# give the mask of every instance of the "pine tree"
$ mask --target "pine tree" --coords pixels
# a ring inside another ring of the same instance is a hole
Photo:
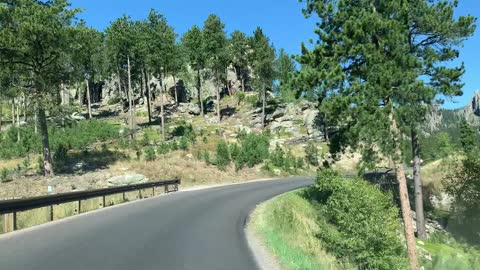
[[[230,45],[231,63],[234,69],[235,73],[237,77],[241,82],[242,92],[245,92],[245,83],[249,76],[250,71],[248,59],[249,46],[248,41],[248,37],[242,32],[237,30],[231,33]]]
[[[454,47],[474,32],[473,18],[469,16],[456,19],[452,15],[456,4],[443,1],[375,1],[367,0],[355,1],[351,0],[333,1],[306,0],[305,15],[317,14],[320,20],[315,31],[319,39],[312,51],[303,46],[300,62],[316,72],[311,87],[321,87],[326,94],[320,107],[339,128],[338,145],[342,148],[349,146],[361,151],[365,161],[375,162],[383,157],[389,157],[396,170],[400,191],[400,198],[411,269],[417,269],[415,241],[403,163],[401,143],[405,130],[422,122],[428,108],[435,96],[440,93],[448,95],[457,94],[461,85],[459,81],[464,67],[446,68],[443,63],[456,58],[459,54]]]
[[[294,101],[296,94],[292,86],[293,75],[294,75],[296,70],[295,63],[291,57],[287,54],[283,48],[280,49],[278,57],[275,62],[275,72],[277,79],[278,77],[279,84],[277,88],[278,93],[283,100],[290,101]]]
[[[206,62],[206,55],[204,51],[203,39],[202,30],[197,26],[195,25],[183,35],[182,40],[182,46],[184,47],[189,59],[190,66],[195,70],[197,83],[196,85],[197,89],[197,94],[200,111],[202,116],[204,116],[203,100],[202,95],[202,72],[205,68]]]
[[[19,71],[22,77],[21,83],[28,86],[31,95],[35,97],[34,102],[34,107],[38,108],[38,113],[42,143],[45,174],[50,176],[54,175],[48,132],[46,110],[58,94],[60,84],[65,72],[64,57],[70,49],[69,32],[72,21],[79,10],[70,8],[67,0],[42,1],[28,0],[10,1],[0,6],[0,58],[3,64],[8,63]]]
[[[254,75],[254,83],[257,90],[262,101],[262,128],[265,128],[265,119],[266,97],[267,91],[272,90],[273,83],[275,75],[274,69],[275,57],[275,51],[268,38],[259,26],[255,31],[253,36],[250,40],[250,45],[251,49],[250,60]]]
[[[224,28],[226,27],[221,21],[219,17],[213,14],[206,19],[202,32],[203,38],[203,50],[205,54],[207,66],[212,72],[216,86],[217,106],[217,116],[219,123],[221,120],[220,98],[222,86],[222,78],[225,77],[228,65],[227,50],[227,40]]]

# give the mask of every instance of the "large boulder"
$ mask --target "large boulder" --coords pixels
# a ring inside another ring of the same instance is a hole
[[[146,176],[139,174],[126,174],[128,175],[116,176],[111,178],[107,180],[107,184],[109,187],[122,186],[138,184],[145,183],[149,181],[149,180]]]
[[[180,103],[177,108],[178,112],[185,114],[198,115],[200,115],[200,109],[196,104],[190,103]]]

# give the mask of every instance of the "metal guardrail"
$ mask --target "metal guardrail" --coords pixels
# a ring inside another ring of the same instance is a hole
[[[140,184],[124,186],[108,188],[75,192],[66,193],[42,196],[23,199],[17,199],[0,201],[0,215],[13,213],[13,230],[17,230],[17,219],[16,214],[19,212],[31,210],[50,206],[50,221],[53,221],[53,206],[56,205],[78,201],[78,213],[81,213],[81,201],[94,198],[103,197],[103,207],[106,207],[106,196],[123,193],[123,198],[126,202],[125,195],[126,192],[138,191],[141,192],[142,190],[152,188],[152,193],[154,196],[156,187],[165,187],[165,194],[174,191],[178,191],[178,187],[182,182],[178,179],[174,180],[155,182],[151,182]],[[172,190],[168,189],[171,185],[175,188]]]

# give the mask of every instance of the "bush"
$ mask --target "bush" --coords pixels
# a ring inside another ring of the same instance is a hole
[[[146,162],[147,161],[152,161],[156,160],[156,154],[154,148],[150,146],[149,146],[145,149],[144,154]]]
[[[204,154],[203,156],[205,161],[209,166],[211,163],[210,154],[208,150],[206,150],[205,149]]]
[[[229,163],[230,165],[231,160],[229,151],[228,146],[224,141],[220,141],[218,145],[217,146],[216,156],[215,161],[215,165],[221,170],[225,170],[226,167]]]
[[[0,171],[0,182],[4,183],[9,181],[10,179],[10,171],[6,168],[2,168]]]
[[[318,149],[314,142],[312,142],[310,141],[305,148],[306,159],[307,163],[313,166],[319,166],[319,161],[318,157],[319,157]]]
[[[188,124],[184,121],[183,121],[179,123],[179,124],[173,131],[173,135],[177,137],[183,137],[187,139],[190,143],[194,144],[196,141],[196,135],[194,131],[193,126],[190,124]]]
[[[161,143],[157,148],[157,153],[160,155],[165,155],[169,153],[171,149],[170,145],[167,143]]]
[[[354,262],[362,269],[406,269],[406,252],[401,240],[398,236],[401,231],[401,223],[399,217],[399,210],[395,207],[392,196],[363,180],[354,180],[341,178],[333,170],[324,170],[319,173],[314,188],[315,198],[320,202],[325,219],[324,230],[320,230],[318,237],[330,251],[338,257]]]
[[[267,137],[263,135],[257,135],[253,133],[250,133],[240,140],[240,150],[235,162],[238,170],[245,166],[252,167],[263,162],[263,161],[269,157],[269,141]]]
[[[180,139],[179,147],[180,149],[185,151],[188,150],[189,146],[189,141],[185,136]]]
[[[270,154],[270,160],[275,167],[279,168],[283,168],[283,167],[285,163],[285,153],[283,149],[277,144],[274,152]]]

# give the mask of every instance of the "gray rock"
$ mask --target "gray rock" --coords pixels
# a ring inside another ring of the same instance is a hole
[[[309,109],[304,112],[304,125],[307,126],[314,126],[315,124],[315,118],[317,117],[318,113],[318,111],[310,109]]]
[[[85,120],[86,118],[84,116],[80,115],[76,112],[74,112],[71,116],[72,119],[75,120]]]
[[[187,114],[196,115],[200,115],[200,108],[196,105],[192,103],[180,103],[177,109],[180,113]]]
[[[107,184],[109,187],[118,186],[123,186],[137,184],[145,183],[149,181],[149,180],[146,176],[139,174],[126,174],[128,175],[116,176],[111,178],[107,180]]]

